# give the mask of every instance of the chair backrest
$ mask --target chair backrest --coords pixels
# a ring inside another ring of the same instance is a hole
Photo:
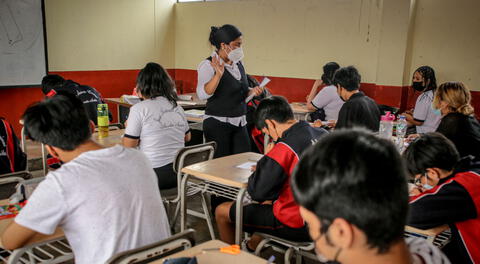
[[[180,189],[182,175],[181,170],[183,168],[190,165],[212,159],[216,148],[216,142],[212,141],[212,142],[185,147],[179,150],[174,161],[173,166],[174,171],[177,173],[177,185]]]
[[[16,194],[16,188],[18,184],[23,182],[24,180],[23,178],[14,176],[9,176],[11,177],[4,177],[0,178],[0,200],[8,199],[13,196],[12,195]]]
[[[189,229],[182,232],[174,235],[167,239],[154,243],[135,249],[119,253],[109,259],[106,263],[109,264],[121,264],[146,263],[161,258],[168,256],[179,251],[184,250],[190,248],[195,245],[195,241],[194,236],[195,231],[193,229]]]
[[[18,184],[17,189],[17,193],[22,195],[23,197],[23,199],[29,199],[33,192],[39,184],[41,182],[46,178],[44,177],[39,177],[27,180],[26,180]]]

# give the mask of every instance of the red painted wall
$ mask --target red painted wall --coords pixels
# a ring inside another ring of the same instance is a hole
[[[136,78],[139,70],[113,70],[111,71],[80,71],[58,72],[50,72],[53,74],[58,74],[62,76],[66,79],[71,79],[79,83],[89,85],[96,88],[104,97],[118,97],[124,94],[131,94],[134,87]],[[21,127],[18,122],[26,107],[32,103],[40,100],[44,97],[39,87],[35,88],[10,88],[0,89],[0,115],[6,118],[14,126],[16,133],[20,132]],[[376,85],[369,83],[362,83],[361,88],[367,95],[376,100],[377,103],[398,107],[402,109],[412,108],[418,95],[412,92],[409,87]],[[268,86],[273,94],[284,95],[290,102],[299,101],[304,101],[314,82],[315,81],[311,79],[274,77],[269,77],[271,81]],[[186,93],[195,91],[197,80],[196,70],[180,69],[168,69],[169,74],[174,78],[180,91]],[[480,92],[475,90],[472,94],[472,103],[476,110],[477,117],[480,116]],[[113,116],[117,116],[115,105],[110,105]],[[260,81],[264,76],[255,76]]]

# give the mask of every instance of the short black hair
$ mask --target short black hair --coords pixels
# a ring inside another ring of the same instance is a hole
[[[348,91],[352,91],[357,90],[360,88],[361,78],[361,76],[358,71],[354,66],[346,66],[348,67],[343,67],[337,70],[334,75],[333,79],[333,83],[335,86],[339,85],[344,88]]]
[[[218,49],[220,49],[222,43],[228,44],[233,41],[242,36],[242,34],[238,28],[233,25],[227,24],[224,25],[220,27],[212,26],[209,38],[209,42]]]
[[[391,245],[403,237],[408,208],[408,193],[404,166],[399,153],[392,142],[378,137],[365,130],[351,129],[336,131],[323,137],[314,145],[304,152],[294,172],[292,179],[292,190],[297,203],[315,214],[323,222],[331,223],[335,218],[342,218],[354,225],[365,233],[369,245],[373,248],[377,248],[380,254],[388,251]],[[321,233],[324,233],[328,227],[322,227]]]
[[[89,124],[90,120],[82,102],[77,97],[72,94],[64,92],[60,92],[55,96],[29,106],[23,115],[24,125],[26,135],[33,140],[68,151],[74,150],[81,144],[87,141],[91,136],[91,132]]]
[[[42,91],[45,95],[49,93],[52,89],[56,91],[60,88],[62,88],[65,83],[65,79],[59,75],[55,74],[50,74],[45,76],[44,76],[41,83],[42,89]]]
[[[333,78],[335,73],[340,67],[338,63],[334,62],[329,62],[323,66],[323,73],[321,77],[321,79],[325,85],[331,85],[333,82]]]
[[[175,86],[173,81],[165,69],[160,65],[158,63],[150,62],[140,71],[137,77],[137,90],[146,98],[154,98],[160,96],[164,97],[168,100],[175,106],[178,104],[176,102],[178,98],[175,90]]]
[[[273,120],[280,123],[285,123],[290,120],[294,119],[294,115],[292,110],[288,102],[284,97],[280,96],[272,96],[261,100],[257,108],[254,113],[254,120],[256,128],[260,130],[266,127],[266,120]]]
[[[411,177],[416,175],[425,173],[428,168],[438,168],[447,171],[452,171],[460,160],[460,156],[454,144],[442,134],[435,132],[429,133],[423,134],[409,145],[407,149],[403,152],[403,157],[407,165],[407,169]]]

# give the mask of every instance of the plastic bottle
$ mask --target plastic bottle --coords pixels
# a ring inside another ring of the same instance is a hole
[[[388,111],[384,114],[386,115],[381,116],[380,126],[379,131],[379,135],[380,137],[388,139],[392,139],[393,129],[393,121],[395,120],[395,116]]]
[[[397,123],[396,134],[397,138],[401,139],[405,138],[406,132],[407,132],[407,128],[408,124],[407,125],[406,117],[402,115],[400,115],[398,120]]]
[[[97,107],[97,118],[98,132],[99,138],[104,138],[108,137],[109,125],[108,106],[107,104],[98,104]]]

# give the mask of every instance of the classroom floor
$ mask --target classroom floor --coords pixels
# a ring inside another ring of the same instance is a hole
[[[39,177],[43,176],[41,154],[41,145],[35,142],[27,141],[27,153],[29,160],[28,164],[30,171],[33,177]],[[191,216],[187,216],[187,228],[193,228],[196,232],[196,243],[199,244],[203,242],[211,240],[207,224],[206,224],[205,220]],[[193,196],[188,198],[187,203],[188,208],[201,212],[202,211],[201,200],[202,199],[198,199],[198,196]],[[284,263],[283,255],[281,253],[275,252],[271,249],[267,249],[262,253],[261,257],[267,259],[273,254],[276,258],[275,262],[280,264]],[[174,229],[175,234],[180,231],[180,217],[178,217]],[[213,223],[215,230],[216,239],[219,239],[218,231],[216,228],[215,219],[213,219]],[[319,263],[307,259],[302,263]],[[72,261],[65,263],[74,263]]]

